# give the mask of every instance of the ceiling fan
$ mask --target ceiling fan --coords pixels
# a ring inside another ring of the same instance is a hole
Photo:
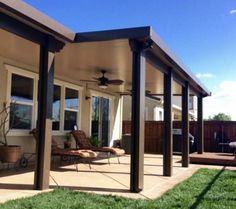
[[[105,89],[109,86],[107,85],[119,85],[123,84],[124,81],[123,80],[115,79],[111,80],[106,77],[105,78],[105,74],[107,71],[105,70],[101,70],[102,76],[98,78],[92,78],[95,80],[81,80],[79,81],[90,82],[97,82],[99,87],[103,89]]]

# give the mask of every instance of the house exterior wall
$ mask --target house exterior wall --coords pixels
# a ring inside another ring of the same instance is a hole
[[[0,110],[3,106],[3,102],[7,102],[10,103],[9,99],[10,91],[9,76],[9,72],[6,66],[7,65],[15,67],[23,72],[27,72],[32,73],[38,76],[39,62],[39,46],[2,30],[0,30],[1,40],[5,41],[0,41],[0,82],[1,86],[0,91]],[[55,69],[55,77],[58,82],[64,82],[70,86],[71,85],[78,87],[80,96],[79,99],[80,99],[79,104],[80,105],[79,112],[79,128],[85,131],[88,137],[90,135],[91,121],[90,123],[91,113],[91,100],[84,98],[92,93],[89,89],[85,93],[85,88],[82,86],[59,80],[61,76],[57,73],[57,69]],[[107,95],[100,92],[99,94],[105,97],[109,96],[112,105],[110,111],[111,118],[110,131],[110,145],[112,145],[114,139],[120,138],[121,134],[121,110],[120,95]],[[35,139],[29,134],[29,130],[25,131],[9,131],[8,138],[9,144],[17,144],[22,146],[22,152],[33,152],[35,149]],[[68,131],[57,132],[57,131],[53,132],[53,138],[58,142],[59,146],[63,147],[63,143],[66,138],[66,134]],[[36,119],[33,120],[33,129],[36,125]],[[35,118],[36,118],[37,110],[35,106]],[[63,80],[68,80],[65,76]],[[74,147],[75,145],[74,141],[73,143]]]
[[[154,120],[156,121],[163,120],[163,106],[162,102],[158,101],[148,98],[146,98],[145,103],[146,108],[145,109],[145,119],[146,121],[150,121]],[[131,119],[132,97],[130,96],[123,96],[123,120],[128,121],[132,120]],[[181,96],[174,96],[173,99],[173,120],[181,120]],[[195,97],[193,97],[193,109],[192,107],[189,111],[191,118],[191,120],[196,120],[197,108],[197,98]],[[162,111],[162,117],[160,117],[159,112]]]

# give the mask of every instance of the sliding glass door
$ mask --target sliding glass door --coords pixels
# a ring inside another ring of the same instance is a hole
[[[98,138],[101,142],[102,146],[108,146],[109,138],[110,117],[110,113],[109,115],[110,109],[110,100],[106,98],[96,96],[92,96],[92,109],[91,132],[92,136],[97,136]]]

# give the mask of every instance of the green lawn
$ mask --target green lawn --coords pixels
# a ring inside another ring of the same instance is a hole
[[[220,209],[229,208],[236,209],[236,172],[227,170],[201,169],[191,177],[163,195],[162,197],[155,200],[136,200],[114,196],[107,196],[85,193],[72,191],[67,189],[57,189],[52,192],[39,194],[33,197],[11,201],[4,204],[0,205],[0,209],[33,209],[31,208],[40,209],[67,209],[65,208],[75,209],[79,208],[84,209],[92,209],[96,208],[101,209],[109,209],[107,208],[116,209],[131,208],[135,209],[142,208],[146,209],[151,208],[170,209],[179,208],[183,209],[187,208],[196,209],[194,208],[215,209]]]

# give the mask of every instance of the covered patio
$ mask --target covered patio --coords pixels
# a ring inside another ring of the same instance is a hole
[[[152,189],[153,181],[159,181],[151,178],[156,177],[165,179],[164,184],[169,185],[175,164],[172,151],[172,95],[182,95],[182,118],[183,148],[181,164],[177,166],[181,171],[189,168],[189,142],[188,138],[189,128],[189,120],[188,107],[190,94],[198,96],[198,126],[199,130],[198,141],[198,154],[203,153],[203,98],[211,94],[192,73],[180,62],[155,33],[151,27],[144,27],[84,33],[74,33],[33,8],[22,2],[13,2],[5,0],[0,3],[1,8],[0,13],[0,28],[1,37],[5,37],[3,42],[1,39],[1,61],[3,80],[8,76],[5,71],[14,72],[22,71],[17,66],[19,65],[31,73],[37,74],[38,85],[35,81],[35,90],[39,96],[34,98],[33,107],[36,112],[30,128],[38,127],[39,133],[39,139],[36,144],[36,159],[35,174],[29,174],[32,182],[34,178],[34,189],[41,190],[48,189],[52,181],[49,174],[54,173],[56,182],[61,182],[60,176],[54,171],[50,171],[51,153],[51,140],[53,135],[65,134],[66,120],[61,124],[59,129],[64,127],[62,132],[53,132],[52,113],[55,84],[63,86],[62,81],[79,90],[79,111],[72,110],[63,106],[63,110],[72,112],[77,118],[77,126],[89,135],[91,134],[91,123],[90,119],[91,97],[95,95],[106,96],[112,98],[111,113],[111,119],[108,145],[112,145],[114,140],[121,137],[122,131],[121,126],[122,94],[128,91],[132,93],[132,119],[131,142],[131,155],[121,167],[117,167],[117,172],[125,172],[126,178],[111,180],[116,174],[108,175],[105,171],[102,175],[94,164],[92,171],[87,170],[86,166],[82,165],[85,170],[78,173],[71,173],[74,179],[81,178],[83,173],[92,178],[95,173],[99,174],[98,187],[102,190],[102,185],[108,184],[102,180],[102,176],[106,176],[106,181],[110,181],[117,185],[118,192],[129,190],[133,192],[141,192],[146,184],[147,192],[140,193],[141,197],[147,195],[149,190],[154,190],[162,191],[162,184]],[[163,163],[156,164],[151,157],[144,160],[144,121],[145,99],[146,91],[154,97],[160,95],[164,97],[164,118]],[[106,70],[106,74],[110,79],[123,81],[122,85],[114,86],[100,83],[96,85],[87,81],[101,76],[101,69]],[[70,185],[62,185],[77,188],[90,187],[94,189],[91,185],[76,185],[74,180]],[[11,101],[10,95],[6,96],[9,105]],[[103,165],[103,169],[111,170],[107,165]],[[67,118],[64,113],[62,119]],[[66,86],[63,94],[66,94]],[[177,174],[176,178],[182,178]],[[5,179],[1,177],[1,183]]]

